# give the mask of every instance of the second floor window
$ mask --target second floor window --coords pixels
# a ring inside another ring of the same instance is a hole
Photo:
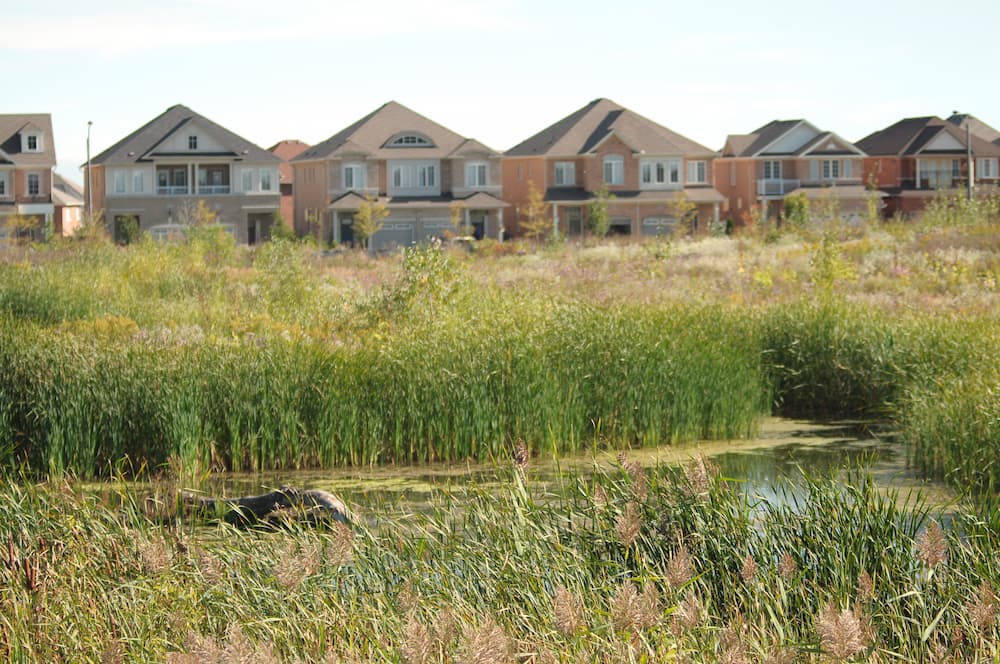
[[[342,178],[343,188],[349,190],[360,190],[366,188],[365,175],[365,170],[361,164],[348,164],[343,167]]]
[[[641,176],[641,184],[647,186],[667,185],[680,183],[680,169],[681,162],[677,159],[669,159],[667,160],[644,160],[641,164],[640,170]]]
[[[122,194],[126,193],[126,173],[123,171],[115,171],[114,176],[114,194]]]
[[[841,177],[841,170],[840,168],[841,164],[839,160],[822,160],[822,166],[821,170],[823,179],[837,179]]]
[[[617,155],[609,155],[604,158],[603,165],[605,184],[614,185],[620,185],[624,184],[624,161],[622,157]]]
[[[144,193],[144,175],[142,171],[134,171],[133,174],[133,193]]]
[[[188,137],[188,146],[189,150],[198,150],[198,138],[195,134]]]
[[[7,177],[5,173],[0,173],[0,196],[7,196]]]
[[[781,162],[777,160],[767,160],[763,162],[763,178],[768,180],[773,179],[781,179]]]
[[[27,135],[27,150],[33,152],[39,151],[39,141],[37,135]]]
[[[998,170],[997,165],[999,161],[995,158],[980,158],[976,160],[976,177],[981,178],[998,178]]]
[[[466,187],[483,187],[487,186],[487,164],[478,162],[466,164],[465,173]]]
[[[573,186],[576,184],[575,171],[575,162],[555,162],[555,186]]]
[[[687,164],[687,181],[690,183],[702,184],[707,182],[706,161],[689,161]]]
[[[261,191],[272,191],[272,174],[270,170],[262,169],[260,172],[260,187]]]
[[[31,196],[36,196],[40,194],[40,176],[36,173],[31,173],[27,175],[27,194]]]

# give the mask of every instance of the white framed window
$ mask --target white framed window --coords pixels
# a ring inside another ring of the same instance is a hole
[[[126,175],[125,171],[114,171],[113,184],[113,190],[115,194],[126,194]]]
[[[439,192],[438,165],[437,161],[417,161],[401,160],[388,162],[389,187],[397,195],[415,195],[435,193]]]
[[[575,162],[555,162],[555,173],[554,180],[556,186],[575,186],[576,182],[575,171]]]
[[[8,183],[8,176],[6,172],[0,172],[0,196],[5,197],[9,195],[8,192],[9,188]]]
[[[143,171],[139,170],[133,172],[133,193],[144,193],[144,175]]]
[[[42,134],[37,132],[28,133],[22,134],[22,151],[35,153],[43,151],[43,145]]]
[[[976,177],[981,178],[998,178],[998,158],[976,158]]]
[[[957,178],[961,177],[961,160],[957,159],[953,159],[951,162],[951,173],[953,178]]]
[[[40,175],[36,172],[27,174],[26,184],[27,194],[31,196],[36,196],[40,194]]]
[[[466,187],[483,187],[487,186],[487,164],[483,162],[466,163],[465,172],[465,181]]]
[[[412,187],[412,169],[404,166],[396,166],[392,168],[392,181],[393,187],[400,189]]]
[[[243,192],[252,192],[254,188],[254,174],[253,169],[246,168],[241,171],[241,183]]]
[[[642,187],[649,187],[667,186],[680,183],[681,163],[681,159],[649,159],[640,161],[640,179]]]
[[[188,150],[198,150],[198,137],[195,135],[189,135],[188,138]]]
[[[840,167],[842,163],[838,160],[830,160],[824,159],[821,163],[821,171],[823,179],[839,179],[841,176],[841,172]]]
[[[366,188],[366,170],[362,164],[345,164],[342,169],[342,176],[343,188],[349,190],[361,190]]]
[[[782,175],[781,162],[778,160],[765,160],[763,163],[763,178],[768,180],[775,179],[781,179]]]
[[[264,192],[269,192],[273,190],[273,182],[272,171],[268,169],[260,169],[260,190]]]
[[[434,145],[426,136],[411,133],[409,134],[402,134],[392,139],[388,144],[389,147],[429,147]]]
[[[624,158],[618,155],[609,155],[604,158],[603,162],[604,180],[605,184],[614,185],[622,185],[624,182]]]
[[[703,184],[707,182],[707,165],[706,161],[700,160],[695,161],[688,161],[687,166],[687,183]]]
[[[431,188],[436,186],[436,168],[432,165],[423,165],[418,167],[417,171],[418,177],[418,186],[421,188]]]

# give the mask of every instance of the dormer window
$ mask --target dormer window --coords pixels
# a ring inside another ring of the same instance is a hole
[[[198,150],[198,138],[195,134],[188,137],[188,150]]]
[[[433,147],[433,143],[424,135],[412,134],[401,134],[390,140],[387,147]]]
[[[24,152],[30,152],[35,153],[42,152],[43,148],[42,134],[35,132],[37,133],[31,133],[23,134],[23,143],[22,148]]]

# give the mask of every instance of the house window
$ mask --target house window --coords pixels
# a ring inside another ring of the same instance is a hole
[[[821,164],[822,176],[823,179],[836,179],[840,178],[840,160],[822,160]]]
[[[641,184],[647,186],[659,186],[680,183],[681,160],[676,159],[668,160],[642,160],[640,168]]]
[[[31,196],[36,196],[40,194],[40,176],[36,173],[31,173],[27,175],[27,194]]]
[[[428,165],[418,167],[418,179],[419,187],[424,188],[434,187],[436,182],[435,167]]]
[[[706,163],[705,161],[689,161],[687,165],[687,181],[690,183],[702,184],[707,182]]]
[[[122,194],[126,193],[126,173],[123,171],[115,171],[113,180],[114,190],[114,194]]]
[[[397,166],[392,169],[392,180],[394,188],[411,188],[411,171],[408,167]]]
[[[624,182],[624,161],[622,157],[617,155],[609,155],[604,158],[603,164],[604,174],[604,183],[611,185],[622,185]]]
[[[976,175],[980,178],[998,178],[998,160],[995,158],[978,158],[976,161]]]
[[[763,163],[763,175],[764,179],[781,179],[781,162],[776,160],[765,160]]]
[[[198,150],[198,138],[195,134],[188,137],[188,150]]]
[[[260,187],[261,191],[265,191],[269,192],[272,191],[272,171],[263,168],[260,172]]]
[[[411,147],[415,146],[420,147],[428,147],[433,146],[432,142],[424,136],[416,134],[403,134],[391,140],[388,144],[389,147]]]
[[[32,152],[36,152],[40,151],[40,143],[38,135],[31,134],[27,136],[27,151]]]
[[[961,160],[955,159],[951,161],[951,174],[953,178],[957,178],[961,177]]]
[[[141,171],[133,171],[133,193],[144,193],[144,173]]]
[[[351,190],[360,190],[366,187],[366,175],[365,170],[361,164],[348,164],[343,167],[342,181],[344,189]]]
[[[575,171],[575,162],[555,162],[555,186],[573,186],[576,184]]]
[[[7,173],[0,172],[0,196],[8,196],[8,177]]]
[[[465,173],[466,187],[483,187],[487,186],[487,164],[480,162],[466,164]]]
[[[253,191],[253,169],[243,169],[241,173],[242,185],[242,190],[245,192],[249,192]]]

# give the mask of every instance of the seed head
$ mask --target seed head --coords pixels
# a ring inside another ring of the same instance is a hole
[[[404,630],[404,641],[401,649],[404,661],[410,664],[428,664],[433,661],[434,652],[432,640],[427,628],[413,617],[411,616]]]
[[[980,585],[974,598],[965,606],[971,622],[979,629],[980,633],[985,633],[992,628],[996,622],[998,610],[998,599],[990,584],[984,581]]]
[[[748,554],[743,561],[740,572],[741,577],[745,583],[749,583],[753,581],[757,574],[758,570],[757,564],[752,555]]]
[[[642,516],[637,503],[633,502],[627,503],[623,512],[616,521],[616,533],[620,542],[626,547],[631,547],[635,542],[641,530],[643,522]]]
[[[858,609],[838,611],[833,604],[827,604],[820,613],[817,620],[817,627],[821,640],[821,647],[830,657],[839,662],[847,661],[868,647],[872,641],[871,630],[863,613]]]
[[[874,581],[870,574],[866,571],[862,571],[859,575],[857,583],[857,591],[858,599],[863,602],[868,602],[874,597]]]
[[[789,580],[797,573],[797,565],[794,559],[789,552],[785,551],[779,561],[778,566],[778,570],[783,579]]]
[[[515,447],[513,454],[513,463],[515,468],[523,472],[527,467],[529,459],[529,452],[526,444],[523,439],[518,438]]]
[[[916,541],[917,554],[919,559],[927,566],[932,569],[944,562],[947,556],[947,544],[946,537],[940,526],[936,521],[932,521],[928,527],[919,535]]]
[[[690,556],[686,545],[682,543],[670,559],[667,566],[666,578],[669,586],[674,589],[682,587],[685,584],[693,577],[694,573],[693,567],[690,560]]]
[[[511,661],[512,643],[504,631],[491,617],[487,617],[479,627],[465,634],[463,638],[462,661],[468,664],[505,664]]]
[[[586,627],[582,614],[581,604],[579,598],[564,588],[559,586],[553,598],[553,611],[556,628],[565,636],[570,637]]]

